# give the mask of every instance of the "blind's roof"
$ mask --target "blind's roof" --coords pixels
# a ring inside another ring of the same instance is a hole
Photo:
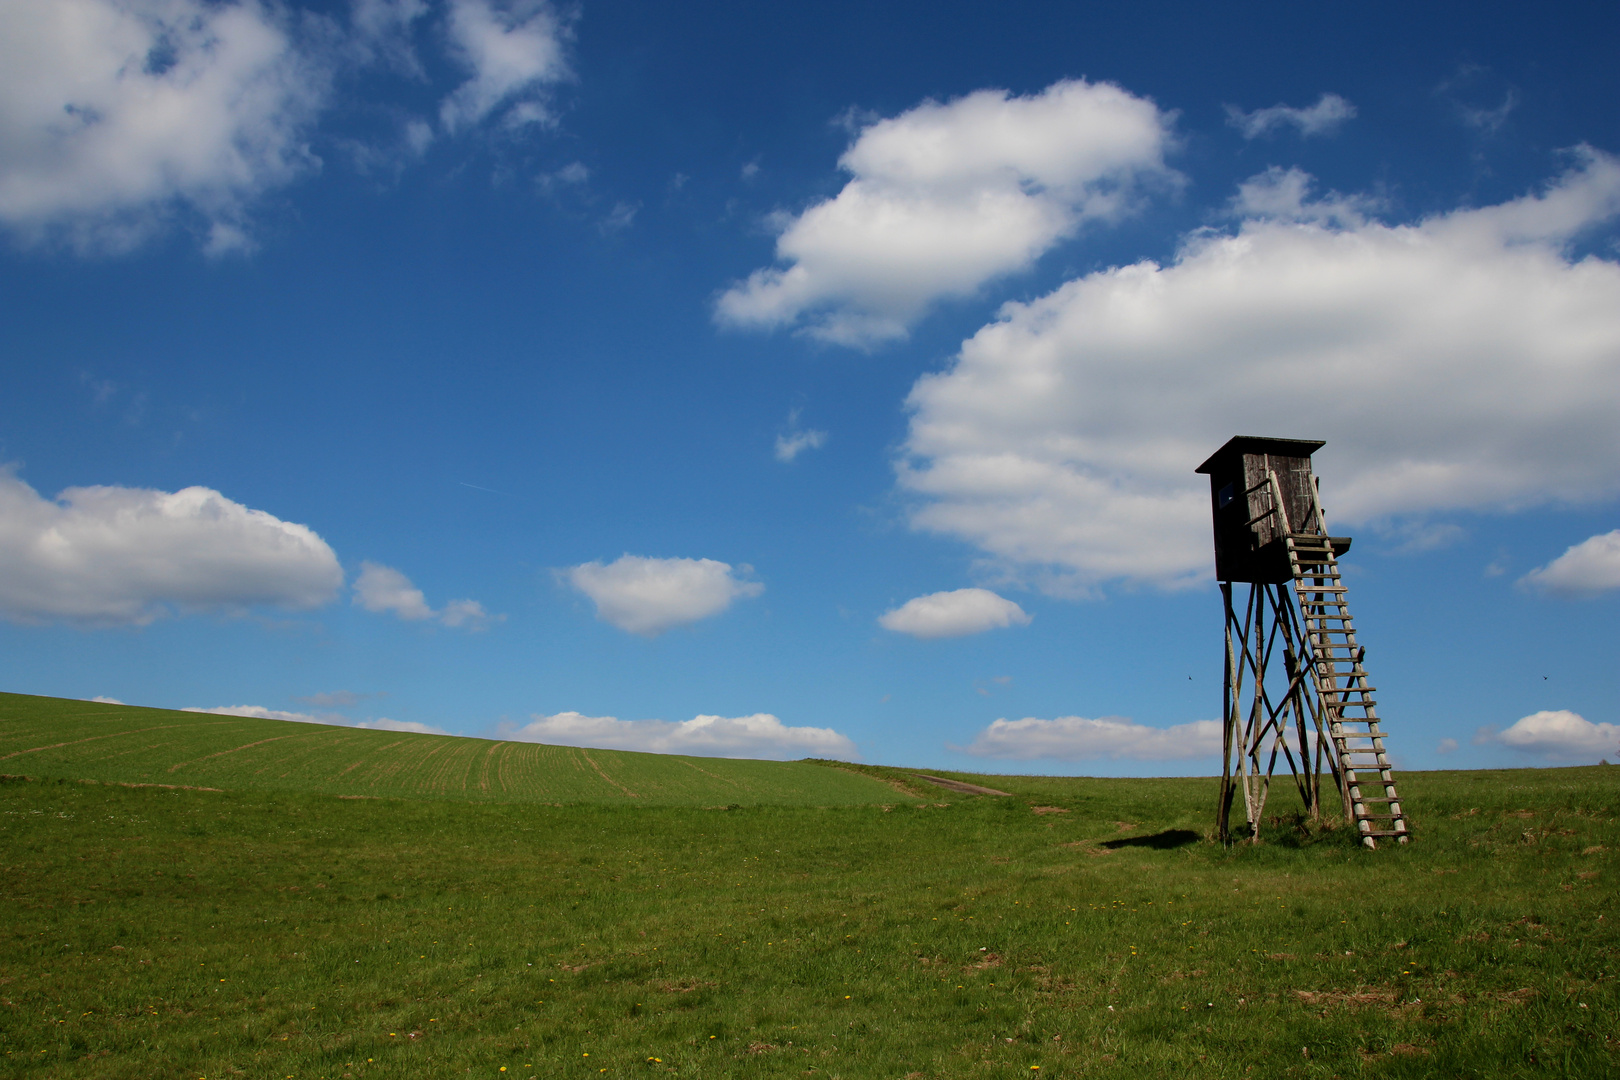
[[[1315,451],[1325,445],[1325,441],[1251,436],[1235,436],[1225,444],[1196,469],[1196,473],[1207,474],[1212,473],[1217,465],[1228,457],[1249,454],[1267,454],[1280,456],[1309,458]]]

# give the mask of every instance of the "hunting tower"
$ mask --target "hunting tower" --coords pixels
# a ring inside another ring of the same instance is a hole
[[[1278,753],[1285,757],[1312,820],[1321,819],[1321,777],[1325,766],[1339,792],[1344,814],[1368,847],[1389,836],[1404,844],[1409,837],[1376,712],[1375,688],[1369,684],[1336,559],[1350,548],[1350,538],[1329,536],[1310,459],[1322,441],[1238,436],[1228,441],[1196,470],[1210,476],[1216,569],[1225,608],[1225,646],[1223,773],[1217,812],[1217,835],[1230,840],[1229,816],[1236,793],[1241,789],[1251,838],[1256,838]],[[1247,599],[1235,605],[1233,584],[1248,584]]]

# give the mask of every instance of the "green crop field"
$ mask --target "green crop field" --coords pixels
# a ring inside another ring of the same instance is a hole
[[[380,767],[391,733],[365,745],[287,738],[283,763],[246,745],[286,726],[172,736],[172,758],[146,748],[171,735],[149,732],[113,761],[114,729],[175,721],[172,713],[128,709],[105,727],[78,704],[7,698],[6,726],[0,786],[0,1070],[17,1077],[353,1080],[364,1077],[911,1077],[1607,1077],[1620,1074],[1615,888],[1620,767],[1403,774],[1414,843],[1365,852],[1346,829],[1309,828],[1281,804],[1260,845],[1208,843],[1214,781],[952,776],[1011,793],[989,797],[927,787],[902,770],[697,760],[716,777],[746,776],[774,794],[757,800],[693,793],[653,801],[653,782],[676,765],[645,763],[641,792],[617,757],[590,755],[638,798],[592,786],[570,799],[546,771],[578,770],[559,754],[522,781],[464,766],[456,779]],[[381,799],[342,798],[359,782],[396,785]]]
[[[809,764],[702,758],[551,746],[155,709],[0,693],[0,773],[241,790],[275,790],[342,795],[510,802],[627,803],[642,805],[816,804],[821,805],[897,802],[910,798],[887,783],[847,771]]]

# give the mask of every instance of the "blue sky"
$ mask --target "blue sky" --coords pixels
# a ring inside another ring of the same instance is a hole
[[[1345,574],[1397,761],[1410,768],[1560,763],[1620,755],[1620,247],[1620,91],[1614,15],[1603,6],[1426,5],[1353,16],[1278,4],[743,5],[380,0],[312,6],[194,0],[0,0],[0,463],[0,685],[11,691],[597,745],[771,757],[832,756],[941,768],[1127,775],[1216,772],[1222,627],[1199,463],[1233,433],[1327,439],[1316,460],[1330,522],[1357,538]]]

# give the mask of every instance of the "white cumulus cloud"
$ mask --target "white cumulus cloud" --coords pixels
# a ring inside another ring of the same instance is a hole
[[[998,628],[1028,624],[1031,618],[1018,604],[984,588],[965,588],[952,591],[944,591],[917,597],[882,615],[878,620],[882,628],[924,639],[966,636]]]
[[[596,605],[598,618],[620,629],[652,638],[674,627],[723,613],[736,598],[757,596],[765,590],[762,584],[739,579],[736,570],[746,575],[752,568],[706,559],[674,558],[648,558],[627,554],[607,565],[596,560],[559,571],[558,577],[589,597]]]
[[[354,604],[372,612],[390,612],[407,621],[430,619],[436,614],[427,604],[423,592],[415,587],[404,574],[393,568],[363,560],[361,573],[354,583]]]
[[[477,630],[484,629],[491,620],[500,621],[505,616],[490,616],[479,602],[471,600],[452,600],[441,610],[435,610],[427,604],[424,593],[413,585],[407,576],[394,568],[363,560],[361,573],[354,582],[353,604],[369,611],[380,613],[390,612],[407,621],[435,620],[447,626]]]
[[[1620,754],[1620,725],[1609,723],[1594,723],[1569,710],[1544,710],[1525,716],[1500,733],[1483,732],[1475,741],[1479,743],[1495,742],[1518,751],[1563,761],[1596,758]]]
[[[1082,594],[1111,579],[1175,587],[1208,577],[1210,560],[1207,480],[1191,470],[1235,433],[1326,439],[1316,461],[1330,520],[1345,524],[1417,520],[1456,510],[1512,511],[1535,505],[1598,500],[1620,491],[1620,264],[1598,255],[1571,258],[1569,242],[1620,213],[1620,160],[1582,148],[1573,167],[1544,190],[1503,204],[1455,211],[1404,226],[1366,220],[1343,198],[1327,213],[1299,186],[1229,234],[1195,233],[1169,265],[1143,262],[1088,274],[1031,303],[1011,303],[966,343],[948,370],[919,378],[907,401],[913,417],[897,471],[901,488],[914,496],[913,526],[972,541],[999,570],[1054,590]],[[1293,184],[1291,174],[1272,174],[1271,184]]]
[[[77,487],[64,490],[53,500],[44,499],[9,469],[0,469],[0,616],[23,622],[62,620],[91,624],[147,624],[170,612],[234,611],[261,604],[304,610],[328,603],[342,583],[343,575],[333,550],[309,528],[245,507],[206,487],[190,487],[177,492],[109,486]]]
[[[459,81],[439,102],[439,123],[451,135],[488,122],[508,129],[556,124],[549,93],[571,75],[566,56],[570,21],[544,0],[352,0],[346,16],[302,10],[278,0],[0,0],[0,225],[25,243],[60,239],[84,253],[127,251],[175,222],[198,227],[206,251],[215,254],[253,247],[251,211],[263,194],[323,167],[314,147],[324,135],[320,124],[343,77],[378,68],[420,83],[445,65],[425,65],[417,50],[417,24],[432,20],[432,41]],[[436,134],[425,117],[402,115],[396,147],[384,150],[339,136],[334,141],[359,167],[420,157]]]
[[[555,123],[548,96],[551,87],[571,76],[564,51],[568,27],[545,0],[511,0],[502,4],[485,0],[449,0],[447,31],[453,57],[472,74],[440,106],[440,121],[450,133],[497,115],[500,123],[510,127]]]
[[[168,210],[184,205],[209,222],[209,246],[216,251],[244,245],[243,206],[264,190],[319,165],[307,146],[310,127],[326,98],[329,67],[298,47],[289,32],[289,17],[280,6],[253,1],[210,3],[199,0],[0,0],[0,220],[28,239],[62,228],[81,248],[120,249],[142,241]]]
[[[1110,84],[1071,79],[1024,98],[986,89],[946,103],[928,101],[896,117],[872,122],[863,127],[838,164],[853,177],[837,196],[780,219],[776,267],[762,268],[721,294],[715,316],[723,326],[764,329],[798,325],[822,340],[860,347],[902,337],[935,299],[968,296],[993,277],[1028,268],[1039,256],[1089,221],[1117,219],[1132,210],[1144,183],[1175,178],[1164,162],[1171,119],[1152,103]]]
[[[1353,104],[1341,96],[1333,93],[1324,93],[1313,105],[1306,107],[1293,107],[1278,105],[1247,112],[1231,105],[1225,106],[1229,124],[1239,130],[1245,139],[1254,139],[1286,127],[1294,127],[1303,136],[1327,134],[1358,114]]]
[[[535,715],[529,724],[501,731],[502,738],[561,745],[715,757],[788,759],[809,756],[853,760],[858,756],[854,742],[831,728],[785,726],[775,715],[761,713],[736,718],[702,714],[682,723],[659,720],[624,721],[611,717],[591,717],[575,712],[564,712],[549,716]]]
[[[1608,590],[1620,589],[1620,529],[1596,535],[1570,548],[1547,565],[1533,570],[1520,581],[1522,585],[1556,595],[1572,597],[1589,597]]]
[[[1020,760],[1043,758],[1070,761],[1101,758],[1165,761],[1218,756],[1222,746],[1221,724],[1215,720],[1201,721],[1161,728],[1138,724],[1125,717],[1088,718],[1069,716],[1052,719],[1028,718],[1011,721],[999,718],[979,732],[965,751],[976,756]]]

